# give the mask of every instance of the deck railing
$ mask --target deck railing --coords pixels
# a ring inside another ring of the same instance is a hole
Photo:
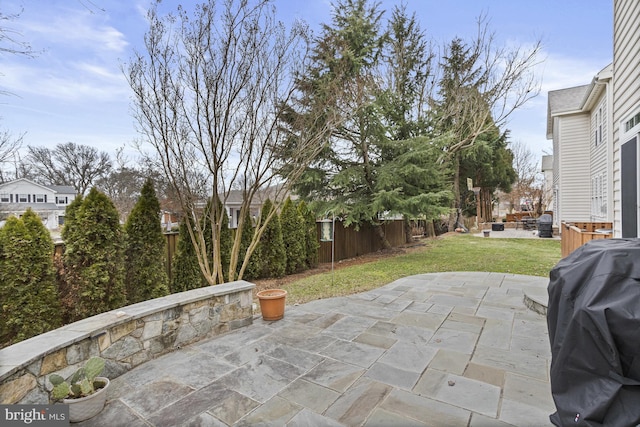
[[[612,222],[562,222],[561,229],[561,250],[563,259],[579,247],[591,240],[612,238]]]

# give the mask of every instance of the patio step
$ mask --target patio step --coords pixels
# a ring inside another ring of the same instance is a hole
[[[527,307],[531,310],[539,314],[546,316],[547,312],[548,302],[548,295],[545,288],[544,292],[532,291],[525,291],[524,298],[524,302]]]

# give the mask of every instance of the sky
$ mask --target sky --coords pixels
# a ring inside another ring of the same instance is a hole
[[[135,158],[134,142],[144,140],[137,131],[131,111],[132,94],[122,71],[135,49],[140,49],[148,26],[145,15],[151,0],[1,0],[0,11],[1,15],[20,14],[16,19],[0,23],[12,37],[29,43],[37,54],[31,58],[0,52],[0,91],[8,91],[10,95],[0,95],[0,131],[8,131],[14,136],[24,134],[24,145],[52,147],[67,142],[93,146],[114,156],[118,149],[124,149],[130,160]],[[612,61],[613,0],[405,0],[408,12],[415,12],[423,30],[435,46],[443,46],[457,36],[470,41],[477,30],[476,20],[485,14],[500,46],[530,46],[538,40],[542,42],[541,62],[534,71],[541,84],[540,94],[511,116],[506,127],[510,130],[511,142],[524,142],[536,159],[545,154],[552,154],[552,142],[546,139],[547,91],[591,83],[595,74]],[[302,18],[317,35],[322,23],[330,23],[332,2],[328,0],[274,0],[278,17],[286,22]],[[196,0],[163,0],[163,9],[175,10],[180,3],[188,10],[192,10]],[[382,0],[381,6],[389,14],[398,1]]]

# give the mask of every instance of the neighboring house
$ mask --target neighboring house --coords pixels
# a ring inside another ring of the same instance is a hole
[[[557,205],[559,210],[558,221],[605,221],[613,223],[613,237],[640,237],[640,42],[640,2],[636,0],[613,0],[613,64],[599,73],[591,85],[549,92],[548,136],[554,140],[554,187]],[[577,102],[576,92],[584,92],[583,102]],[[587,182],[590,189],[588,193],[589,207],[585,208]],[[588,129],[590,134],[588,144],[585,134]],[[587,129],[585,114],[589,117],[589,124]],[[585,152],[589,157],[586,164]]]
[[[160,214],[160,218],[161,226],[162,230],[168,232],[173,230],[177,230],[179,226],[179,216],[174,212],[166,210],[161,209]]]
[[[638,237],[640,215],[639,184],[640,175],[638,169],[640,162],[638,162],[640,138],[640,42],[640,2],[636,0],[614,0],[614,11],[613,52],[614,64],[613,119],[613,155],[612,164],[613,176],[611,181],[613,189],[613,227],[614,237]]]
[[[287,196],[291,196],[292,200],[296,200],[298,196],[283,192],[281,187],[277,186],[274,186],[258,192],[253,197],[251,205],[251,215],[254,220],[258,218],[261,212],[261,207],[268,198],[275,204],[279,201],[285,200]],[[244,197],[242,190],[232,190],[228,193],[224,204],[229,220],[229,228],[235,229],[238,225],[240,217],[240,213]]]
[[[543,155],[541,161],[541,171],[543,174],[542,203],[542,210],[545,211],[553,210],[554,201],[553,194],[553,155]]]
[[[613,220],[613,193],[611,183],[613,176],[612,160],[613,156],[612,110],[613,96],[612,80],[614,66],[610,64],[598,73],[590,84],[548,92],[547,138],[553,140],[553,160],[552,175],[554,225],[558,226],[562,222],[600,222]]]
[[[75,198],[77,193],[73,187],[69,186],[42,185],[24,178],[1,184],[0,185],[0,220],[4,220],[11,215],[20,217],[29,208],[39,215],[46,227],[51,230],[59,228],[64,222],[65,209]]]

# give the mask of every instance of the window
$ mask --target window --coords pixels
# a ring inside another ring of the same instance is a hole
[[[68,197],[66,196],[56,196],[56,204],[59,205],[67,205],[68,203]]]
[[[592,188],[591,195],[591,215],[593,219],[601,219],[606,218],[607,215],[606,178],[605,174],[601,174],[592,178],[591,187]]]
[[[595,129],[594,133],[595,141],[595,146],[598,146],[602,141],[603,137],[602,133],[603,129],[603,110],[601,106],[597,112],[596,111],[595,118]]]
[[[28,203],[29,199],[28,195],[26,194],[18,194],[17,200],[18,198],[18,203]]]
[[[46,196],[43,194],[36,194],[34,198],[35,199],[35,203],[45,203],[46,201]]]
[[[0,194],[0,203],[8,203],[10,202],[10,198],[9,194]]]
[[[640,112],[636,114],[632,117],[632,118],[625,122],[625,132],[627,132],[637,125],[640,124]]]
[[[599,112],[599,120],[597,124],[598,128],[599,138],[598,143],[601,143],[603,139],[602,130],[603,132],[603,114],[602,107],[600,107]]]
[[[595,114],[594,127],[595,128],[594,133],[594,142],[595,146],[598,146],[599,142],[598,124],[599,120],[599,114],[598,110]]]

